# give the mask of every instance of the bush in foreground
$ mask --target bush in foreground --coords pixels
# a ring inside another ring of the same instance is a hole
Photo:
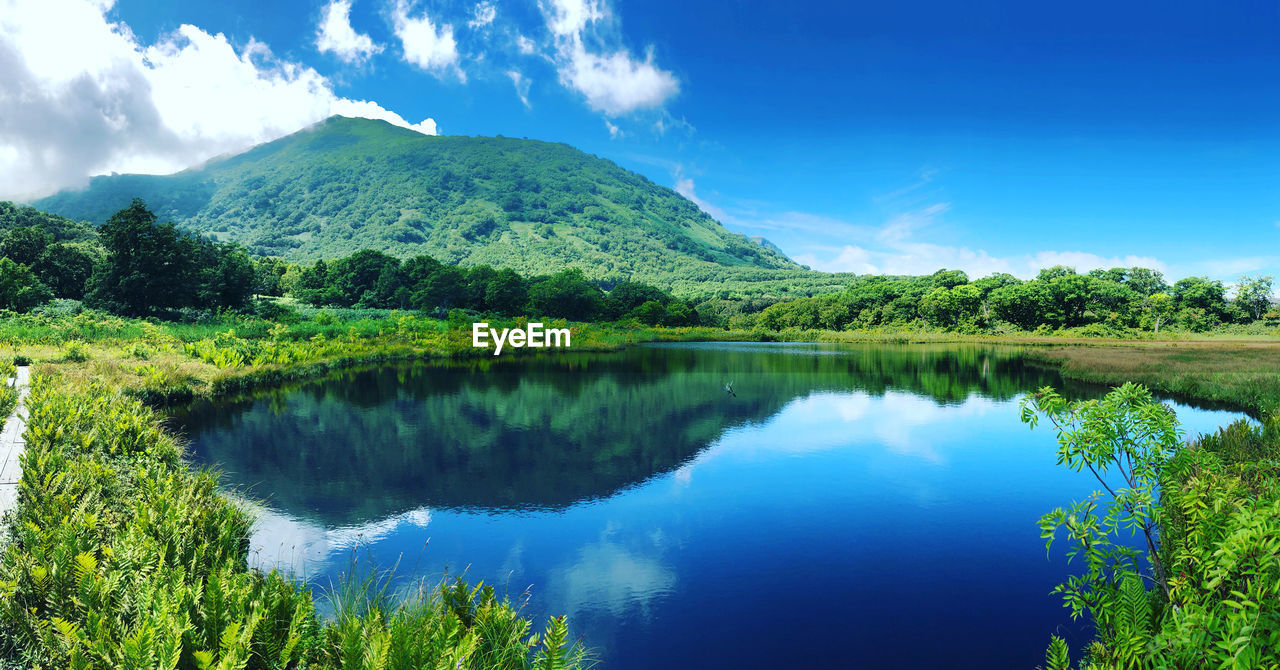
[[[1141,386],[1126,383],[1100,400],[1069,402],[1049,388],[1027,398],[1022,419],[1034,425],[1039,416],[1048,418],[1058,431],[1059,463],[1079,472],[1087,469],[1107,491],[1046,515],[1041,522],[1043,537],[1051,543],[1057,530],[1066,529],[1069,558],[1081,558],[1086,569],[1057,588],[1074,617],[1089,616],[1097,630],[1095,639],[1084,652],[1079,668],[1212,668],[1251,669],[1280,667],[1280,419],[1270,418],[1259,427],[1243,420],[1187,445],[1179,446],[1172,413]],[[1062,639],[1053,637],[1046,655],[1046,669],[1065,670],[1072,668],[1069,649]],[[1123,537],[1143,535],[1146,554],[1130,547]]]

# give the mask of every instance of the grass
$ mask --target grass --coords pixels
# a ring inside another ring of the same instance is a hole
[[[1280,342],[1205,340],[1172,342],[1112,343],[1088,346],[1064,346],[1056,344],[1027,351],[1026,356],[1056,366],[1066,378],[1087,382],[1111,385],[1132,381],[1175,397],[1226,404],[1258,416],[1271,413],[1280,406]]]
[[[250,516],[219,493],[215,474],[188,468],[174,439],[162,429],[154,412],[132,397],[101,382],[71,383],[38,372],[30,393],[27,444],[16,512],[8,521],[9,541],[0,557],[0,653],[22,667],[117,668],[341,668],[571,669],[583,667],[583,649],[568,638],[567,623],[561,618],[550,619],[543,634],[489,588],[472,588],[460,582],[422,589],[401,600],[356,587],[337,600],[335,621],[318,617],[310,592],[274,571],[265,573],[247,569]]]

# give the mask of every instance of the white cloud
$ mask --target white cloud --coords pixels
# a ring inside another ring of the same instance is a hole
[[[512,81],[515,89],[519,98],[526,108],[530,108],[531,104],[528,98],[531,84],[530,80],[525,77],[518,71],[511,70],[506,73]]]
[[[416,131],[425,135],[438,135],[438,129],[435,119],[428,118],[416,124],[410,123],[398,114],[383,108],[375,102],[362,100],[337,99],[330,107],[331,114],[355,118],[363,118],[383,120],[394,125]]]
[[[626,48],[616,47],[594,50],[587,47],[588,40],[603,41],[602,30],[597,27],[611,15],[606,6],[596,0],[552,0],[540,4],[547,26],[555,41],[556,52],[555,61],[561,84],[582,94],[591,108],[608,116],[619,116],[642,110],[658,108],[679,92],[679,83],[673,74],[656,66],[652,49],[648,50],[643,60],[637,60]]]
[[[274,57],[266,45],[252,40],[238,51],[225,36],[184,24],[152,45],[142,45],[126,24],[109,21],[105,15],[111,4],[79,0],[0,0],[0,116],[0,198],[28,199],[82,184],[89,175],[111,172],[172,172],[223,153],[238,151],[282,136],[337,113],[382,119],[423,132],[435,132],[435,123],[430,119],[415,125],[371,101],[355,101],[336,96],[329,81],[311,68]]]
[[[534,41],[523,35],[517,34],[516,39],[517,50],[523,55],[532,55],[536,50],[536,45]]]
[[[993,256],[985,250],[915,241],[911,239],[909,227],[919,222],[908,223],[895,219],[886,224],[872,241],[826,249],[827,254],[810,253],[794,256],[797,262],[822,271],[868,274],[915,275],[930,274],[942,268],[963,270],[973,279],[997,273],[1008,273],[1025,279],[1034,277],[1041,269],[1058,265],[1073,267],[1079,272],[1099,269],[1140,266],[1167,272],[1167,266],[1157,258],[1135,255],[1105,256],[1079,251],[1061,251],[1049,250],[1028,254],[1008,256]]]
[[[1250,257],[1215,259],[1208,259],[1200,261],[1194,264],[1197,270],[1213,277],[1233,277],[1244,273],[1257,272],[1270,267],[1274,267],[1278,259],[1274,256],[1254,256]]]
[[[589,24],[605,19],[606,13],[598,0],[550,0],[549,5],[542,5],[543,12],[547,19],[547,28],[557,37],[573,38],[579,36]]]
[[[439,76],[452,69],[461,80],[465,81],[465,75],[458,65],[459,55],[452,25],[444,24],[437,26],[426,13],[418,17],[410,17],[409,12],[409,5],[403,0],[398,1],[392,12],[394,32],[401,42],[405,61],[426,71],[431,72]]]
[[[345,62],[355,64],[361,63],[383,50],[382,46],[376,43],[367,35],[356,32],[350,22],[351,0],[334,0],[323,9],[316,39],[316,47],[322,53],[332,53]]]
[[[724,210],[704,200],[697,195],[694,179],[684,176],[682,166],[677,166],[675,172],[675,181],[674,190],[678,193],[694,203],[707,214],[717,221],[723,222],[733,219]]]
[[[490,25],[496,19],[496,9],[492,2],[486,0],[479,3],[475,6],[472,19],[468,21],[468,26],[474,29],[484,27]]]
[[[589,52],[578,42],[568,49],[568,61],[559,67],[560,81],[584,95],[590,108],[610,116],[617,116],[644,109],[659,107],[679,90],[678,82],[671,74],[654,66],[652,52],[648,53],[644,61],[636,61],[625,49],[602,55]]]

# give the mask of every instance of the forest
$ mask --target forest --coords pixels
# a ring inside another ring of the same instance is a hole
[[[967,333],[1053,332],[1070,328],[1083,335],[1121,335],[1143,330],[1156,334],[1165,331],[1204,332],[1226,325],[1263,322],[1268,326],[1280,325],[1280,312],[1273,311],[1271,276],[1240,277],[1229,300],[1227,288],[1221,281],[1202,277],[1186,277],[1170,284],[1159,271],[1138,267],[1094,270],[1082,275],[1069,267],[1057,266],[1041,270],[1036,278],[1025,281],[1004,273],[971,281],[963,271],[942,270],[925,277],[866,276],[855,279],[840,293],[781,302],[767,307],[754,317],[730,319],[730,324],[757,325],[766,329],[851,330],[908,324]]]
[[[288,318],[276,305],[253,297],[290,295],[315,306],[401,309],[447,316],[450,309],[509,316],[529,314],[580,321],[613,321],[630,317],[648,325],[698,325],[698,314],[691,306],[648,284],[623,280],[604,288],[586,278],[580,269],[566,269],[551,275],[524,277],[514,271],[482,265],[462,269],[421,254],[404,261],[378,251],[364,250],[346,257],[299,267],[276,258],[252,257],[239,246],[180,231],[171,223],[160,224],[144,202],[136,198],[128,207],[112,215],[93,237],[52,217],[40,218],[25,208],[10,208],[9,218],[27,224],[8,228],[0,239],[0,308],[25,313],[54,299],[82,301],[87,306],[122,316],[159,316],[174,319],[194,319],[226,309]]]
[[[579,268],[568,267],[551,274],[521,274],[510,268],[450,265],[423,253],[404,260],[370,248],[342,257],[300,264],[275,257],[253,256],[237,244],[217,242],[161,222],[142,200],[136,199],[97,228],[29,208],[0,204],[0,308],[22,313],[36,309],[54,299],[82,301],[84,305],[120,315],[199,319],[225,309],[285,318],[281,305],[254,297],[291,297],[302,303],[323,307],[399,309],[446,317],[452,309],[471,315],[540,316],[584,322],[610,322],[632,319],[650,326],[711,326],[738,330],[811,331],[919,330],[971,334],[1064,334],[1101,337],[1124,337],[1280,326],[1280,312],[1272,306],[1272,277],[1240,277],[1230,294],[1223,281],[1190,276],[1169,283],[1159,271],[1138,267],[1080,272],[1061,266],[1047,268],[1028,281],[1003,273],[973,280],[958,270],[940,270],[924,277],[860,276],[847,278],[838,290],[819,295],[790,297],[737,297],[724,290],[700,301],[681,299],[656,285],[632,279],[593,280]]]

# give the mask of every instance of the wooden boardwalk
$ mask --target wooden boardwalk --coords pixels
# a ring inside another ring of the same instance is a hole
[[[29,366],[19,366],[14,379],[6,380],[7,384],[16,385],[19,391],[18,401],[12,413],[5,421],[0,437],[0,516],[17,506],[17,484],[21,474],[20,456],[25,452],[25,442],[23,435],[25,431],[27,414],[25,400],[28,393]]]

